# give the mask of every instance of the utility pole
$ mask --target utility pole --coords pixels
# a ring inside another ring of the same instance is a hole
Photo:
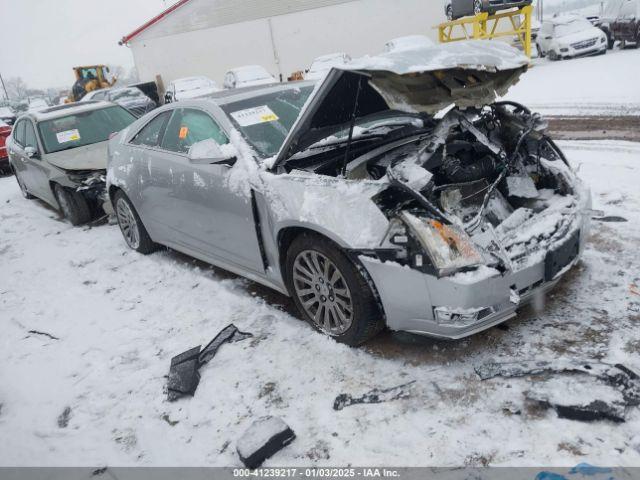
[[[0,83],[2,84],[2,88],[3,88],[6,99],[9,100],[9,96],[5,86],[4,81],[0,73]]]

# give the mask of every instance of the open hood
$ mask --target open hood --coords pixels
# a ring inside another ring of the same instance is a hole
[[[107,151],[108,141],[79,147],[54,153],[47,154],[47,161],[52,164],[64,170],[106,170],[107,166]]]
[[[408,112],[433,114],[453,104],[461,108],[480,107],[492,103],[518,81],[520,76],[528,67],[529,59],[516,49],[502,42],[482,41],[468,41],[451,43],[404,51],[386,53],[375,57],[363,57],[338,68],[333,68],[314,92],[286,139],[272,168],[283,164],[292,156],[350,123],[354,110],[356,118],[391,110]]]

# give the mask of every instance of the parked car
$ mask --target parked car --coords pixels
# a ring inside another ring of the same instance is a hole
[[[628,43],[632,43],[636,48],[640,48],[640,0],[626,0],[620,8],[618,16],[611,25],[611,30],[614,41],[620,41],[620,47],[624,49]]]
[[[500,10],[515,8],[521,8],[532,3],[532,0],[447,0],[445,3],[445,13],[448,20],[455,20],[462,17],[469,16],[473,16],[485,12],[493,14]]]
[[[126,245],[144,255],[163,244],[292,296],[301,315],[315,328],[349,345],[361,344],[385,327],[446,338],[462,338],[511,318],[526,302],[551,288],[576,263],[587,236],[590,195],[546,132],[544,122],[522,105],[494,101],[528,69],[529,59],[502,42],[469,41],[357,60],[340,69],[332,69],[315,90],[312,82],[289,83],[220,93],[211,97],[164,106],[122,132],[109,143],[108,188]],[[435,114],[454,104],[444,115]]]
[[[7,138],[11,133],[12,127],[0,120],[0,172],[5,173],[10,170],[8,156],[6,147],[5,143]]]
[[[89,221],[101,212],[111,210],[105,192],[106,153],[108,137],[127,127],[137,119],[132,114],[120,106],[104,102],[80,102],[28,113],[19,118],[7,143],[10,166],[25,198],[37,197],[59,210],[75,226]]]
[[[102,89],[88,93],[81,101],[107,101],[116,103],[127,109],[137,117],[140,117],[157,107],[156,103],[148,97],[141,91],[137,88],[133,87],[124,87],[120,88]],[[85,99],[89,96],[89,100]]]
[[[607,38],[605,33],[580,16],[559,16],[548,20],[544,21],[538,34],[536,41],[538,52],[541,57],[549,56],[552,61],[588,55],[605,54],[607,50]]]
[[[432,47],[435,43],[430,39],[423,35],[412,35],[393,39],[386,43],[384,48],[385,52],[394,52],[410,50],[418,48]]]
[[[604,7],[600,20],[594,24],[605,33],[607,37],[608,49],[612,49],[615,43],[615,39],[612,30],[612,24],[618,19],[621,8],[628,0],[608,0]]]
[[[182,78],[172,81],[168,86],[165,95],[165,103],[170,103],[193,98],[209,95],[220,90],[215,81],[203,76],[197,76],[195,77],[190,77]]]
[[[45,109],[49,108],[49,105],[45,99],[41,98],[36,98],[29,100],[27,110],[29,112],[36,112]]]
[[[306,80],[318,80],[322,78],[334,67],[338,67],[346,64],[351,61],[351,57],[345,53],[335,53],[317,57],[312,63],[308,71],[304,76]]]
[[[4,106],[5,107],[0,107],[0,121],[1,121],[10,126],[14,124],[16,119],[16,115],[10,107]]]
[[[256,86],[272,84],[278,82],[267,70],[260,66],[256,65],[252,65],[248,66],[240,67],[227,71],[224,78],[224,88],[229,89],[243,88],[252,86]]]

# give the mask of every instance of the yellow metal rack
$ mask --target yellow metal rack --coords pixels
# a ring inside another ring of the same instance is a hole
[[[533,7],[529,5],[520,9],[502,12],[491,15],[485,12],[472,17],[467,17],[437,25],[439,33],[439,42],[444,43],[473,39],[493,39],[501,37],[516,37],[521,44],[526,55],[531,57],[532,49],[532,34],[531,34]]]

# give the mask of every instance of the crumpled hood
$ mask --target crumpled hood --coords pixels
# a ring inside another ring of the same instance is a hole
[[[107,148],[108,142],[106,141],[86,146],[80,147],[49,154],[47,154],[46,159],[49,163],[65,170],[106,170],[107,166]]]
[[[460,108],[479,107],[492,103],[499,97],[505,95],[508,90],[528,68],[529,59],[516,49],[500,41],[465,41],[438,45],[359,58],[346,65],[332,69],[315,90],[284,143],[273,166],[281,165],[291,156],[327,136],[339,126],[348,125],[355,110],[357,118],[389,110],[433,114],[453,104]],[[356,108],[356,99],[359,95],[359,100]]]

